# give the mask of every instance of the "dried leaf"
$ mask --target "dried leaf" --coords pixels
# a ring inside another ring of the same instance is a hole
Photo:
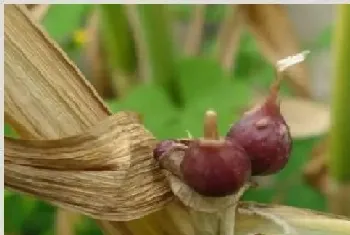
[[[329,107],[323,104],[309,100],[304,99],[300,98],[282,98],[281,101],[281,111],[284,116],[286,121],[290,127],[291,133],[293,137],[298,138],[303,138],[320,135],[325,133],[329,130],[330,126],[330,111]]]
[[[281,107],[281,111],[286,121],[289,126],[292,137],[297,138],[305,138],[320,135],[325,133],[329,130],[330,126],[330,110],[328,106],[324,104],[314,101],[307,99],[295,97],[280,97]],[[266,98],[259,96],[253,100],[253,103],[260,103]]]
[[[137,84],[138,80],[135,74],[138,63],[133,40],[125,9],[125,5],[117,4],[105,5],[98,5],[98,10],[100,11],[99,18],[100,23],[99,28],[101,31],[100,38],[103,44],[101,44],[104,54],[112,79],[118,97],[123,97],[129,92],[133,85]]]
[[[96,89],[101,96],[105,98],[110,98],[115,96],[114,85],[111,78],[107,65],[106,57],[103,50],[102,51],[99,26],[99,12],[95,8],[91,14],[89,18],[86,30],[86,36],[87,40],[83,48],[84,58],[86,65],[85,67],[87,76],[89,80]]]
[[[314,212],[310,210],[294,208],[285,206],[270,205],[268,206],[255,203],[245,202],[240,204],[238,216],[236,235],[257,234],[290,234],[297,235],[301,234],[314,235],[346,235],[350,234],[350,221],[348,218],[340,216],[332,216],[328,214]],[[246,209],[250,209],[250,212],[246,211]]]
[[[243,23],[241,14],[238,7],[234,5],[228,7],[225,17],[220,26],[219,33],[218,31],[217,45],[218,47],[217,56],[223,69],[228,72],[231,72],[233,69],[235,57],[236,53],[238,49]]]
[[[327,190],[327,171],[326,156],[328,153],[329,137],[327,137],[318,142],[314,147],[311,154],[310,158],[305,166],[303,170],[303,177],[306,182],[315,189],[324,194],[326,194]]]
[[[80,218],[79,215],[71,212],[68,212],[64,210],[58,210],[56,213],[56,223],[55,225],[56,229],[55,234],[58,235],[74,235],[75,233],[75,229],[74,224],[76,224],[78,219]]]
[[[267,205],[251,202],[240,202],[237,215],[235,235],[260,234],[268,235],[272,234],[281,235],[285,234],[294,235],[299,235],[303,234],[312,235],[350,235],[350,222],[349,218],[322,213],[309,210],[277,205]],[[182,234],[191,235],[195,235],[189,213],[188,208],[181,205],[178,201],[174,201],[167,206],[167,210],[174,221],[181,226]],[[114,222],[112,225],[116,225]]]
[[[68,59],[61,49],[47,37],[20,7],[15,5],[7,5],[5,8],[5,41],[4,45],[5,51],[5,119],[22,137],[31,138],[56,138],[65,135],[77,134],[88,126],[91,126],[108,116],[110,112],[92,88],[90,84],[86,83],[81,73]]]
[[[17,5],[5,5],[5,113],[6,121],[10,123],[23,139],[56,139],[63,136],[70,136],[83,133],[86,129],[106,119],[110,113],[96,93],[83,77],[80,71],[74,66],[63,52],[46,35],[30,17],[22,7]],[[172,197],[167,186],[163,181],[161,173],[153,168],[146,168],[152,161],[152,152],[149,148],[145,161],[137,161],[134,165],[140,167],[136,178],[129,177],[128,187],[119,193],[126,196],[110,195],[105,195],[105,197],[125,198],[127,203],[132,205],[132,199],[135,190],[141,190],[145,189],[148,193],[142,192],[146,200],[138,200],[146,210],[121,211],[122,215],[130,218],[135,218],[159,209]],[[6,184],[10,183],[21,189],[26,188],[26,182],[21,179],[37,179],[32,183],[42,187],[36,176],[46,177],[54,182],[61,182],[59,178],[75,173],[78,177],[79,171],[64,172],[60,170],[48,170],[35,167],[6,163],[5,176]],[[56,200],[65,200],[66,206],[70,208],[71,198],[56,188]],[[44,194],[50,194],[45,185],[47,181],[41,189],[29,188],[23,193]],[[139,176],[149,181],[151,185],[132,186],[132,181],[138,180]],[[80,171],[81,175],[73,181],[88,175],[96,180],[93,176],[99,173],[95,171]],[[79,204],[88,203],[92,204],[90,196],[82,201],[77,200]],[[90,213],[101,214],[101,211],[92,212],[90,208]],[[109,206],[105,205],[103,210],[109,210]],[[151,147],[146,144],[143,149]],[[107,176],[113,179],[113,174]],[[56,183],[58,188],[63,186]],[[70,182],[74,185],[78,182]],[[12,178],[12,182],[7,181]],[[32,192],[36,190],[41,192]]]
[[[199,51],[200,52],[202,36],[204,27],[205,20],[206,6],[205,4],[196,4],[198,5],[194,5],[190,23],[189,23],[187,31],[187,35],[185,41],[184,49],[185,55],[189,56],[193,56],[198,55]]]
[[[348,203],[348,195],[350,195],[350,184],[346,182],[339,183],[335,182],[330,178],[327,161],[329,153],[328,149],[329,147],[329,136],[321,140],[314,148],[312,152],[311,159],[307,163],[303,170],[303,177],[306,182],[315,189],[317,190],[328,198],[328,204],[330,211],[336,214],[349,215],[350,207]]]
[[[42,20],[46,15],[48,11],[50,5],[48,4],[36,4],[36,5],[27,9],[30,9],[31,14],[32,18],[38,22],[41,22]]]
[[[99,170],[110,170],[115,169],[119,171],[127,171],[130,166],[130,153],[132,146],[132,139],[127,139],[132,136],[123,135],[124,130],[130,133],[136,131],[138,135],[147,135],[146,132],[142,133],[137,122],[136,115],[133,116],[128,113],[120,112],[117,114],[109,117],[87,131],[81,134],[55,140],[28,140],[5,137],[5,143],[6,147],[5,160],[6,163],[48,169],[53,169],[66,171]]]
[[[330,211],[335,214],[344,215],[350,217],[350,204],[349,200],[350,190],[350,183],[348,182],[339,182],[331,178],[330,174],[327,178],[327,191],[326,195],[328,198],[328,206]]]
[[[288,18],[287,13],[282,5],[261,4],[261,5],[252,4],[246,5],[244,4],[239,6],[244,17],[244,21],[247,25],[249,29],[253,34],[258,44],[263,55],[274,65],[275,65],[277,61],[288,56],[299,53],[301,50],[298,40],[294,32],[290,21]],[[306,97],[310,97],[311,95],[310,91],[309,76],[305,62],[304,63],[300,63],[290,68],[287,72],[288,76],[287,80],[298,96]]]
[[[148,74],[150,74],[150,69],[147,64],[148,52],[145,39],[144,38],[141,27],[141,23],[139,17],[137,13],[137,5],[136,5],[129,4],[124,6],[127,16],[131,31],[132,32],[135,43],[135,49],[137,53],[138,63],[139,63],[138,68],[138,76],[142,81],[146,82],[149,78]]]

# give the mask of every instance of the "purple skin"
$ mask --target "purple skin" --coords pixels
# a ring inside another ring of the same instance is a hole
[[[256,109],[251,111],[242,117],[240,121],[232,126],[227,134],[226,139],[230,140],[234,140],[241,144],[247,153],[251,160],[252,168],[252,176],[259,176],[270,175],[278,172],[284,168],[288,161],[292,147],[292,139],[290,133],[289,128],[280,112],[279,104],[276,103],[276,99],[272,98],[266,101],[263,105]]]
[[[153,155],[156,160],[159,161],[162,155],[166,152],[170,150],[176,142],[175,140],[170,139],[168,140],[164,140],[158,143],[154,149],[153,151]]]
[[[218,140],[213,140],[209,141],[203,140],[194,140],[185,152],[184,158],[181,164],[181,169],[185,183],[198,193],[204,196],[213,197],[221,197],[233,194],[239,190],[250,177],[251,163],[249,158],[241,146],[232,141]]]
[[[160,161],[160,159],[165,152],[167,152],[172,148],[173,148],[175,144],[181,144],[185,146],[188,146],[192,140],[190,139],[167,139],[159,142],[156,146],[153,151],[153,158],[154,156],[155,160]]]

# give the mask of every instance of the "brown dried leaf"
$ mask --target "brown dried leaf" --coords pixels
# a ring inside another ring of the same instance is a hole
[[[350,222],[349,218],[309,210],[277,205],[266,205],[253,202],[240,202],[236,218],[237,219],[236,224],[235,235],[260,234],[264,234],[268,235],[273,234],[287,234],[296,235],[301,234],[316,235],[350,235]],[[180,234],[195,235],[189,213],[188,208],[181,205],[177,200],[168,205],[166,210],[172,219],[177,222],[183,232]],[[172,231],[171,228],[165,231]],[[133,234],[129,232],[124,234]],[[114,222],[112,225],[116,225]],[[143,234],[142,232],[138,234]]]
[[[149,78],[148,74],[150,74],[150,68],[148,65],[147,60],[149,52],[148,52],[146,44],[147,44],[143,34],[142,31],[141,21],[138,13],[137,12],[137,5],[127,4],[124,6],[133,36],[135,43],[136,50],[139,63],[138,70],[138,77],[144,82],[148,82]]]
[[[231,72],[233,69],[236,53],[238,49],[243,25],[242,16],[241,12],[239,10],[240,8],[235,5],[229,5],[224,19],[222,22],[218,33],[217,44],[218,47],[217,56],[223,69],[228,72]]]
[[[20,6],[13,5],[6,5],[5,10],[5,25],[4,29],[5,33],[4,53],[5,59],[5,119],[22,137],[31,138],[57,138],[61,136],[76,134],[98,122],[108,116],[110,112],[92,88],[90,84],[86,83],[80,71],[70,61],[66,55],[53,41],[48,39],[47,35],[42,31],[39,28]]]
[[[81,218],[78,214],[60,209],[61,210],[57,210],[56,215],[56,223],[55,225],[56,229],[55,234],[58,235],[74,235],[75,233],[75,229],[74,225],[77,223],[79,218]]]
[[[189,56],[193,56],[198,55],[199,51],[200,52],[202,36],[204,27],[205,19],[206,5],[204,4],[196,4],[198,5],[194,5],[193,9],[192,18],[188,26],[186,39],[185,40],[184,51],[185,55]]]
[[[237,235],[256,234],[301,234],[335,235],[346,235],[350,234],[350,222],[349,218],[322,213],[309,210],[277,205],[270,205],[268,206],[256,203],[244,202],[240,204],[237,223]],[[243,211],[250,208],[254,213],[248,213],[248,211]],[[272,223],[272,221],[279,222],[277,223]]]
[[[327,150],[329,145],[329,138],[328,136],[320,141],[313,147],[310,158],[306,164],[303,169],[303,178],[307,184],[320,192],[325,195],[327,192],[327,183],[328,173],[326,161],[326,155],[328,154]]]
[[[124,131],[131,133],[135,131],[140,135],[146,134],[141,132],[137,123],[136,115],[133,116],[128,113],[120,112],[119,113],[108,117],[97,125],[89,129],[81,134],[54,140],[34,140],[16,139],[5,136],[5,144],[6,148],[5,159],[6,163],[40,168],[61,170],[70,171],[95,170],[110,170],[115,169],[123,171],[127,171],[130,166],[130,156],[131,140],[127,139],[131,136],[122,135]]]
[[[281,111],[290,127],[290,130],[293,137],[298,138],[303,138],[320,135],[325,133],[329,130],[330,126],[330,110],[328,106],[317,102],[305,99],[299,98],[288,98],[286,97],[281,99]]]
[[[89,128],[106,119],[110,113],[96,93],[83,77],[81,73],[70,61],[67,57],[46,35],[28,15],[24,9],[17,5],[5,5],[5,113],[6,121],[10,123],[23,139],[57,139],[64,136],[79,135]],[[172,196],[163,176],[152,163],[152,147],[153,139],[149,132],[143,128],[135,121],[134,127],[138,126],[140,132],[126,133],[121,134],[126,140],[135,134],[140,135],[135,141],[142,140],[135,151],[143,151],[133,160],[136,172],[128,172],[127,186],[115,194],[109,194],[103,195],[103,190],[98,193],[99,199],[94,203],[89,192],[96,192],[96,188],[111,187],[111,183],[115,184],[119,180],[113,179],[115,171],[100,173],[96,171],[84,171],[74,170],[68,171],[48,169],[17,164],[28,160],[16,160],[15,164],[7,162],[5,168],[5,184],[35,195],[41,195],[43,199],[52,200],[65,207],[76,210],[86,203],[86,208],[78,211],[105,217],[104,211],[110,211],[109,216],[116,220],[127,220],[143,216],[161,208]],[[85,180],[87,186],[97,183],[93,188],[87,187],[83,198],[78,195],[83,194],[72,187],[80,183],[78,179]],[[122,199],[130,206],[135,206],[132,198],[139,202],[138,206],[131,210],[123,208],[121,203],[115,201]],[[118,218],[111,208],[117,207],[123,218]],[[72,190],[62,184],[62,180],[70,181]],[[143,199],[138,197],[136,191],[142,192]],[[100,178],[107,177],[110,181],[106,183]],[[51,183],[39,181],[44,178],[51,181]],[[62,188],[71,194],[64,195]],[[30,178],[32,187],[27,186]],[[56,161],[49,158],[44,161]],[[113,205],[109,204],[110,200],[114,201]],[[89,204],[94,208],[88,208]],[[109,151],[113,148],[109,146]]]
[[[292,137],[297,138],[305,138],[320,135],[325,133],[329,130],[330,126],[330,110],[328,106],[324,104],[314,101],[307,99],[295,97],[280,97],[281,107],[281,111],[288,125],[289,125]],[[260,96],[253,100],[254,104],[263,102],[266,98]]]
[[[149,155],[152,151],[156,141],[132,116],[120,113],[106,119],[82,134],[55,140],[20,140],[5,138],[5,160],[6,164],[5,185],[16,190],[33,194],[61,207],[74,209],[95,218],[113,220],[128,220],[138,218],[149,213],[150,204],[146,203],[150,197],[158,201],[163,199],[163,203],[167,202],[166,197],[163,192],[168,190],[164,178],[153,160]]]
[[[48,4],[35,4],[35,5],[27,9],[30,9],[30,11],[32,18],[38,22],[41,22],[46,15],[48,11],[50,5]]]
[[[312,187],[317,190],[328,198],[328,206],[331,212],[338,214],[346,215],[350,216],[349,212],[350,210],[350,206],[348,202],[348,195],[350,195],[350,184],[346,182],[337,183],[332,180],[329,174],[328,166],[327,162],[329,151],[328,152],[329,145],[329,141],[330,137],[328,136],[317,143],[312,152],[311,157],[305,166],[303,170],[303,177],[306,182]]]
[[[327,190],[327,175],[328,171],[327,169],[325,153],[313,157],[310,159],[306,165],[303,170],[303,177],[307,184],[311,186],[315,189],[324,194],[326,194]]]
[[[301,52],[301,49],[299,43],[287,14],[287,13],[282,5],[260,4],[261,5],[251,4],[247,5],[243,4],[239,6],[244,18],[244,20],[250,30],[253,34],[263,55],[274,65],[275,65],[278,60]],[[287,80],[297,95],[304,97],[310,97],[310,93],[309,74],[305,62],[290,67],[286,73],[288,73]]]
[[[108,69],[107,66],[106,56],[105,56],[101,46],[101,42],[99,26],[99,11],[96,9],[94,9],[91,14],[89,18],[86,30],[86,36],[87,40],[84,46],[83,50],[83,54],[86,65],[86,73],[89,80],[95,88],[100,95],[105,98],[111,98],[115,96],[114,85]]]

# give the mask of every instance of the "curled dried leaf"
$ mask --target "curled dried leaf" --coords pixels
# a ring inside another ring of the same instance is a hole
[[[124,113],[119,113],[106,119],[82,134],[55,140],[19,140],[6,138],[5,142],[5,185],[15,190],[33,194],[60,206],[72,208],[96,218],[114,220],[128,220],[143,216],[148,213],[150,192],[165,203],[171,199],[171,194],[164,194],[168,189],[163,175],[156,169],[158,168],[152,158],[152,151],[156,140],[136,122],[134,117]],[[137,213],[126,213],[126,211],[131,212],[137,208]]]
[[[36,21],[41,22],[46,15],[50,6],[49,4],[32,4],[32,6],[27,8],[30,10],[31,15]]]
[[[184,53],[188,56],[194,56],[198,54],[200,52],[202,37],[204,26],[205,21],[206,5],[204,4],[196,4],[198,5],[194,5],[191,22],[190,23],[187,30],[187,36],[185,40],[184,51]]]
[[[295,138],[305,138],[320,135],[325,133],[329,130],[330,126],[330,110],[328,106],[324,104],[314,101],[307,99],[295,97],[280,97],[281,108],[281,112],[290,128],[291,135]],[[254,99],[253,103],[261,103],[264,98],[258,97]]]
[[[241,4],[239,7],[244,19],[244,21],[254,36],[259,47],[263,55],[274,65],[279,60],[287,56],[295,54],[301,51],[298,39],[295,34],[291,23],[285,10],[283,5],[267,4]],[[297,95],[309,98],[311,94],[309,83],[309,73],[305,63],[300,63],[290,68],[287,72],[287,80],[289,84],[294,90]]]
[[[238,50],[243,27],[242,15],[239,10],[240,8],[234,5],[230,5],[226,10],[225,17],[220,26],[217,38],[217,57],[223,69],[228,72],[232,71],[234,66],[236,54]]]

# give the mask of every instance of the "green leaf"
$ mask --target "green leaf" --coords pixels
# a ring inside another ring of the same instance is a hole
[[[89,9],[90,9],[91,5],[85,4],[51,4],[47,14],[43,20],[42,24],[51,37],[57,41],[61,41],[72,34],[76,30],[83,26],[84,21],[84,17]]]
[[[177,17],[182,21],[188,21],[190,18],[193,7],[192,5],[184,4],[175,4],[173,5],[169,5],[169,9],[172,14],[176,14]]]
[[[116,69],[124,74],[129,75],[133,74],[136,68],[136,56],[135,47],[131,31],[129,25],[124,5],[118,4],[102,4],[99,8],[101,12],[101,22],[100,26],[101,30],[101,35],[104,41],[103,46],[104,46],[109,60],[110,66]]]
[[[322,48],[329,48],[331,44],[332,38],[332,26],[328,27],[322,31],[317,41],[317,45]]]
[[[198,96],[198,99],[187,104],[182,117],[182,124],[193,136],[198,137],[203,135],[203,119],[206,110],[211,109],[215,110],[218,114],[218,127],[221,135],[225,135],[229,128],[229,126],[239,118],[239,114],[247,104],[251,96],[251,90],[247,87],[245,83],[237,81],[233,82],[224,79],[221,83],[214,86],[201,96]]]
[[[14,137],[18,136],[17,135],[15,131],[9,124],[5,123],[4,124],[4,132],[5,136]]]
[[[216,61],[212,59],[200,57],[193,58],[187,58],[180,61],[179,64],[180,75],[178,79],[179,84],[184,98],[185,103],[192,102],[202,98],[209,92],[216,89],[220,86],[221,82],[225,80],[229,80],[224,74],[224,72]]]
[[[240,46],[237,53],[237,57],[235,61],[235,66],[234,77],[240,77],[246,79],[251,75],[258,73],[258,71],[265,68],[270,65],[263,56],[260,52],[255,39],[250,33],[246,32],[242,34],[242,38],[240,41]]]
[[[264,68],[259,70],[255,73],[247,77],[246,82],[248,82],[251,84],[260,91],[269,92],[270,87],[273,82],[276,78],[275,72],[273,66],[269,65],[264,67]],[[292,93],[292,90],[284,80],[281,84],[280,89],[280,94],[284,95],[288,95]]]
[[[139,17],[140,27],[138,27],[139,33],[144,43],[144,48],[147,52],[146,56],[143,56],[145,60],[145,64],[149,67],[150,75],[149,79],[154,83],[164,88],[173,102],[180,108],[183,104],[182,95],[178,88],[177,78],[178,76],[178,72],[176,64],[176,57],[171,28],[172,23],[171,20],[171,15],[167,5],[157,5],[151,4],[153,5],[137,5],[137,16]]]
[[[208,6],[207,4],[206,17],[206,22],[211,23],[220,23],[221,20],[223,20],[225,12],[225,10],[226,6],[221,4],[209,4]]]
[[[181,133],[181,128],[178,127],[179,123],[179,112],[173,105],[169,97],[162,88],[156,85],[141,85],[136,87],[123,99],[118,102],[114,101],[114,102],[109,101],[110,106],[113,111],[114,112],[122,110],[127,111],[125,110],[137,112],[141,114],[143,118],[144,124],[157,138],[171,138],[177,136]]]
[[[207,6],[205,18],[206,23],[219,23],[223,18],[225,9],[225,5],[219,4],[208,4]],[[194,5],[184,4],[178,4],[174,5],[170,5],[170,10],[174,13],[175,13],[178,18],[182,21],[186,22],[190,20],[191,19],[191,15],[193,11]]]
[[[35,206],[34,210],[31,210],[31,213],[26,214],[25,219],[21,227],[21,231],[22,230],[21,234],[25,235],[38,234],[46,234],[49,232],[54,230],[56,212],[57,208],[45,202],[37,200],[36,206]]]
[[[293,140],[293,149],[288,164],[283,170],[276,174],[271,176],[270,180],[271,184],[269,187],[260,187],[249,190],[244,196],[243,199],[247,201],[254,201],[262,203],[274,203],[277,198],[279,204],[312,209],[322,211],[326,211],[326,201],[325,197],[313,189],[304,182],[302,178],[302,168],[306,162],[314,145],[319,138],[313,138],[301,140]],[[295,196],[300,195],[302,196]]]
[[[4,192],[4,197],[5,201],[7,198],[12,196],[12,192],[9,191],[5,189]]]
[[[18,235],[21,231],[21,228],[24,222],[28,216],[32,213],[34,209],[37,204],[37,200],[33,198],[28,196],[24,196],[20,194],[11,192],[10,195],[8,192],[4,199],[5,215],[5,232],[12,233],[18,233]]]
[[[333,28],[332,26],[328,26],[323,30],[322,31],[316,39],[312,46],[312,48],[319,49],[325,49],[330,48],[332,39],[332,34]]]
[[[103,235],[103,234],[100,228],[93,219],[92,219],[88,217],[83,217],[81,221],[77,224],[76,229],[76,234],[87,235]]]

